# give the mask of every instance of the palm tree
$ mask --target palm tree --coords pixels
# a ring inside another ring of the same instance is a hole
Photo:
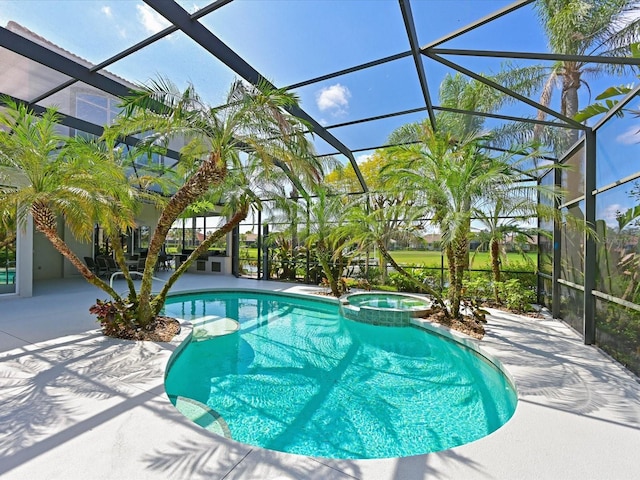
[[[58,252],[71,262],[87,281],[103,290],[116,299],[120,298],[114,290],[91,271],[58,234],[58,218],[62,218],[74,237],[87,242],[91,237],[95,223],[104,219],[107,211],[114,209],[118,211],[120,225],[134,225],[133,214],[125,201],[128,184],[121,168],[112,162],[95,161],[96,158],[73,154],[73,149],[68,149],[68,139],[57,133],[59,116],[55,109],[49,108],[40,117],[25,106],[4,97],[5,108],[0,114],[0,148],[0,165],[7,167],[13,176],[13,187],[0,187],[0,210],[5,216],[7,212],[15,212],[18,225],[24,225],[28,216],[32,216],[35,228],[47,238]]]
[[[411,275],[404,270],[399,271],[396,262],[389,256],[389,247],[392,241],[409,236],[410,230],[415,230],[416,225],[411,225],[409,217],[416,222],[416,217],[410,215],[415,193],[407,190],[405,185],[394,183],[394,177],[381,174],[385,166],[403,152],[399,148],[378,149],[367,161],[358,166],[370,190],[361,201],[357,200],[348,203],[350,218],[345,228],[354,230],[349,235],[360,240],[350,243],[357,244],[359,253],[369,255],[372,250],[377,253],[383,284],[385,284],[388,276],[388,265],[403,274]],[[346,194],[359,188],[359,182],[352,167],[349,163],[346,167],[336,169],[327,176],[326,181]]]
[[[163,307],[168,288],[199,254],[219,237],[206,239],[173,274],[159,295],[152,296],[152,276],[161,249],[172,225],[190,204],[201,198],[213,187],[223,185],[230,169],[243,169],[240,152],[244,151],[264,165],[264,171],[276,169],[287,171],[289,175],[317,175],[317,165],[304,134],[307,126],[299,119],[285,113],[284,108],[293,106],[298,100],[291,94],[262,85],[251,87],[238,81],[234,82],[229,92],[225,106],[213,108],[205,104],[191,85],[181,92],[171,81],[161,79],[142,87],[123,102],[124,114],[105,133],[105,138],[117,138],[121,136],[150,132],[144,139],[144,145],[167,145],[170,140],[176,139],[184,141],[185,145],[181,150],[181,160],[192,166],[183,183],[171,196],[162,210],[156,227],[151,238],[139,293],[137,318],[140,325],[148,325]],[[224,227],[215,234],[219,236],[241,222],[247,215],[248,205],[243,201]]]
[[[380,255],[382,263],[390,265],[392,269],[407,279],[417,291],[428,293],[441,308],[446,308],[442,295],[427,284],[422,282],[396,262],[386,246],[392,237],[396,239],[414,237],[416,233],[416,227],[415,223],[424,210],[406,202],[389,205],[373,204],[367,205],[366,201],[356,200],[345,206],[344,211],[344,221],[338,234],[345,238],[344,247],[356,247],[356,252],[365,253],[376,247]]]
[[[631,50],[631,46],[640,40],[640,20],[637,15],[638,5],[635,0],[540,0],[535,3],[539,17],[547,36],[551,51],[558,54],[569,55],[598,55],[606,57],[627,56]],[[549,74],[542,90],[541,104],[549,107],[554,88],[560,83],[560,113],[572,119],[579,110],[578,91],[586,82],[589,77],[594,78],[604,73],[619,75],[630,70],[628,66],[609,64],[589,64],[585,62],[564,60],[556,63]],[[566,147],[578,139],[578,130],[569,130]],[[537,119],[544,119],[546,113],[540,111]],[[538,128],[537,136],[542,132]]]
[[[523,222],[528,220],[536,214],[536,203],[535,199],[506,194],[493,199],[486,209],[482,208],[476,209],[474,213],[475,220],[487,228],[475,236],[480,240],[479,249],[483,246],[488,246],[490,254],[490,260],[493,279],[494,296],[496,303],[501,304],[498,285],[501,280],[501,259],[503,255],[503,246],[508,236],[519,236],[531,240],[537,231],[533,228],[524,226]],[[528,256],[521,252],[527,261],[531,261]]]
[[[319,186],[315,189],[314,199],[307,195],[309,222],[310,230],[305,242],[307,247],[311,251],[322,268],[333,296],[339,297],[344,290],[339,284],[339,279],[335,273],[335,259],[339,257],[342,252],[342,238],[338,235],[344,203],[342,196],[334,195],[326,188]]]
[[[100,216],[97,221],[108,239],[113,239],[110,243],[117,264],[127,283],[129,292],[128,304],[137,305],[136,290],[127,265],[124,251],[120,238],[133,225],[132,220],[139,211],[142,202],[154,205],[159,210],[167,200],[162,193],[176,188],[176,181],[172,174],[161,167],[144,167],[142,163],[155,149],[142,151],[137,148],[115,143],[115,138],[102,139],[86,138],[78,136],[67,140],[64,151],[66,156],[88,160],[95,164],[111,165],[128,175],[121,178],[123,182],[119,189],[114,189],[108,193],[104,207],[99,211]]]
[[[9,211],[4,211],[0,217],[0,250],[5,247],[11,246],[16,241],[17,235],[17,228],[15,220],[15,212],[8,210]]]
[[[448,132],[434,132],[427,121],[404,130],[414,142],[416,138],[420,141],[403,147],[405,153],[385,169],[385,173],[392,175],[409,189],[424,194],[425,217],[431,216],[432,222],[439,228],[449,270],[448,313],[455,318],[460,315],[460,304],[462,297],[462,281],[469,262],[469,242],[472,215],[475,207],[498,185],[508,183],[511,170],[507,162],[502,159],[487,155],[480,143],[487,138],[477,134],[471,134],[455,138]]]

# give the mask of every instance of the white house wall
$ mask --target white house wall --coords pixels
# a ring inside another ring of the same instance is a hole
[[[62,256],[55,249],[47,238],[41,233],[34,230],[33,237],[33,281],[49,279],[62,278]]]
[[[23,297],[31,297],[33,290],[33,222],[30,216],[24,228],[18,228],[16,246],[17,251],[16,260],[16,294]]]
[[[82,260],[84,256],[92,257],[94,256],[93,251],[93,243],[91,240],[83,242],[79,241],[72,235],[67,226],[64,226],[64,234],[63,238],[65,242],[74,253]],[[67,278],[75,276],[80,276],[80,273],[77,269],[70,261],[63,257],[63,270],[62,274],[64,278]]]

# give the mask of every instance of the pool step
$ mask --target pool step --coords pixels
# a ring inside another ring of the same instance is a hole
[[[192,321],[193,325],[193,330],[191,340],[197,342],[206,340],[217,337],[234,333],[239,330],[239,321],[230,318],[215,316],[205,316]]]
[[[231,432],[226,422],[217,412],[206,405],[196,400],[189,398],[180,396],[168,395],[171,401],[179,412],[193,422],[209,431],[225,437],[231,439]]]

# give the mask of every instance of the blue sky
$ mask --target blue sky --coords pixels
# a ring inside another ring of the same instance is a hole
[[[200,20],[259,71],[278,86],[284,86],[386,56],[409,50],[400,9],[396,0],[301,1],[297,0],[237,0]],[[133,0],[97,1],[0,0],[0,25],[14,20],[64,48],[94,63],[98,63],[167,26],[167,22],[142,2]],[[424,106],[412,59],[406,58],[392,63],[297,89],[303,108],[322,123],[328,125],[351,121],[392,111]],[[213,103],[219,102],[235,74],[180,33],[175,33],[140,52],[109,67],[110,71],[134,82],[144,82],[159,75],[165,75],[183,87],[189,80]],[[464,1],[414,0],[412,4],[420,45],[425,44],[511,3],[503,0],[470,0]],[[532,17],[530,7],[501,21],[496,28],[485,26],[450,43],[451,47],[502,48],[507,40],[511,48],[545,50],[544,39]],[[372,143],[368,138],[356,139],[359,144],[381,144],[396,124],[389,122],[367,136],[380,139]],[[429,65],[428,81],[434,97],[442,77],[448,70],[444,67]],[[188,11],[194,11],[208,2],[179,1]],[[464,58],[460,63],[477,68],[479,63]],[[355,135],[347,130],[342,133],[347,143]]]
[[[409,49],[397,0],[237,0],[200,19],[203,24],[277,86],[284,86]],[[168,23],[143,2],[135,0],[0,0],[0,25],[13,20],[60,46],[95,64],[163,29]],[[400,110],[423,107],[424,103],[411,57],[373,68],[295,89],[305,110],[324,125],[333,125]],[[168,77],[181,87],[192,81],[200,93],[213,104],[220,103],[235,74],[178,31],[137,53],[110,66],[109,71],[133,82],[145,82],[160,75]],[[448,42],[446,47],[546,52],[546,40],[532,6],[527,6],[500,19]],[[509,0],[413,0],[411,4],[420,45],[424,45],[510,4]],[[331,130],[333,134],[351,149],[384,144],[388,135],[400,125],[423,118],[424,113]],[[465,67],[488,73],[500,71],[501,61],[463,57],[448,57]],[[448,68],[425,58],[430,92],[436,104],[438,87]],[[192,12],[205,5],[208,1],[180,0],[181,6]],[[508,113],[534,115],[534,108],[523,105],[509,108]],[[594,94],[612,83],[602,80],[591,85]],[[316,146],[320,154],[334,150],[319,139]],[[588,92],[583,89],[582,105],[589,103]],[[357,153],[361,159],[371,152]]]

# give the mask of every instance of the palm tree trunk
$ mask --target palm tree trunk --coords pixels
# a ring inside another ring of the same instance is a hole
[[[578,91],[581,81],[581,72],[579,67],[573,62],[564,62],[564,68],[562,92],[561,107],[561,113],[566,116],[572,118],[577,113],[579,104],[578,95]],[[577,142],[579,135],[578,130],[572,129],[567,129],[567,148]]]
[[[498,283],[501,279],[500,262],[500,245],[498,241],[493,237],[490,241],[490,247],[491,265],[494,283],[493,287],[495,300],[497,304],[500,304],[499,291],[498,287]]]
[[[449,297],[451,304],[450,303],[451,314],[454,319],[460,317],[460,305],[462,298],[462,292],[464,273],[467,269],[468,263],[468,234],[466,229],[457,233],[455,238],[452,243],[451,254],[453,258],[454,266],[453,268],[454,276],[450,286]],[[450,272],[453,270],[450,265]]]
[[[316,250],[318,260],[322,267],[329,283],[331,291],[333,296],[338,297],[342,296],[338,287],[337,281],[332,272],[331,267],[325,256],[325,253],[321,247],[317,245]]]
[[[190,204],[206,192],[212,185],[216,185],[223,181],[226,176],[227,171],[225,162],[220,156],[218,152],[212,152],[207,160],[202,163],[197,171],[171,198],[163,210],[150,242],[138,298],[139,305],[138,316],[138,321],[141,326],[148,325],[155,316],[155,309],[151,304],[152,278],[160,251],[174,222]]]
[[[448,268],[449,276],[448,299],[451,310],[450,309],[450,314],[453,314],[453,306],[455,301],[454,294],[454,286],[456,283],[456,278],[457,272],[456,267],[456,263],[453,244],[449,243],[445,247],[445,255],[447,259]]]
[[[384,246],[382,242],[379,242],[378,245],[382,245],[382,249],[378,248],[377,257],[378,263],[380,270],[380,280],[382,285],[387,285],[388,273],[386,266],[386,260],[385,262],[386,257],[383,255],[382,250]]]
[[[554,70],[547,79],[544,84],[540,98],[539,103],[544,106],[549,107],[551,102],[551,98],[553,90],[557,76]],[[543,132],[543,124],[536,124],[533,128],[533,140],[535,141],[540,140]],[[545,119],[546,114],[543,110],[538,110],[537,115],[537,120],[541,121]]]
[[[155,296],[151,302],[153,310],[153,316],[158,315],[164,304],[167,296],[171,288],[177,280],[199,256],[208,250],[210,246],[225,235],[230,232],[241,222],[246,218],[249,210],[248,205],[244,205],[239,211],[234,214],[228,222],[217,230],[203,241],[176,270],[167,281],[164,285],[160,293]]]
[[[57,234],[57,230],[49,225],[43,225],[34,219],[34,224],[37,230],[41,232],[51,243],[55,249],[74,265],[74,266],[87,281],[105,292],[118,302],[121,299],[117,292],[93,273],[75,254]]]
[[[136,301],[136,293],[135,286],[132,279],[127,266],[121,242],[117,239],[114,241],[112,241],[112,246],[115,257],[116,262],[120,268],[127,283],[129,291],[129,301]]]

